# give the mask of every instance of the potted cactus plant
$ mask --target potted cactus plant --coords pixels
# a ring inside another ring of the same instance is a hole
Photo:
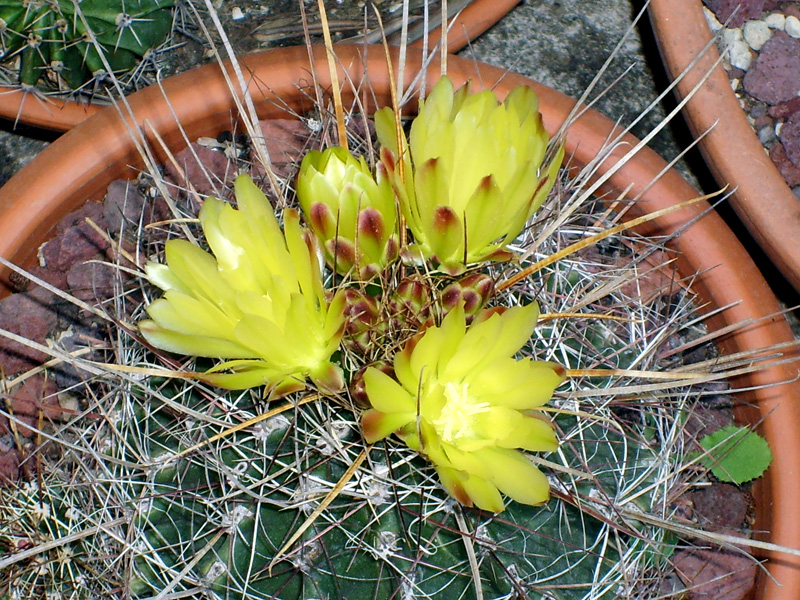
[[[46,126],[48,122],[55,124],[62,118],[63,127],[72,126],[88,114],[84,103],[74,99],[66,112],[36,96],[39,90],[79,95],[87,91],[89,96],[99,93],[100,87],[109,83],[111,74],[123,75],[132,71],[147,57],[151,58],[156,49],[166,41],[172,30],[174,2],[165,0],[138,0],[126,3],[112,1],[77,2],[65,1],[32,3],[24,2],[4,2],[0,8],[0,62],[17,76],[16,89],[10,81],[2,81],[3,116],[35,125]],[[10,77],[3,71],[3,79]]]
[[[125,398],[145,397],[107,416],[114,429],[127,422],[125,436],[110,435],[113,470],[133,463],[142,473],[132,483],[130,510],[119,517],[138,543],[129,546],[130,592],[139,595],[212,592],[262,597],[328,596],[371,597],[401,592],[462,595],[467,589],[510,594],[526,589],[540,566],[538,525],[560,515],[531,507],[544,501],[549,485],[563,501],[571,496],[510,448],[551,451],[555,443],[549,419],[536,412],[568,373],[553,361],[510,358],[527,341],[539,316],[526,291],[516,308],[475,313],[468,327],[467,304],[488,292],[479,278],[434,289],[435,305],[452,309],[419,330],[424,293],[412,280],[389,299],[378,292],[386,267],[395,263],[402,282],[414,261],[453,279],[488,259],[502,259],[513,230],[528,220],[540,190],[555,183],[548,166],[559,162],[557,152],[540,161],[533,194],[522,194],[502,216],[518,225],[488,226],[495,183],[479,179],[484,216],[476,227],[458,201],[425,202],[453,163],[426,149],[411,129],[411,164],[398,120],[384,111],[375,124],[384,148],[378,182],[359,184],[366,196],[351,219],[337,204],[365,174],[363,164],[340,151],[309,155],[297,186],[334,280],[357,273],[355,294],[325,294],[316,263],[289,207],[281,232],[265,198],[246,179],[236,180],[238,211],[211,200],[199,217],[214,257],[185,242],[167,244],[166,261],[148,266],[148,279],[166,292],[164,303],[155,296],[140,331],[153,347],[206,358],[206,342],[216,342],[219,366],[197,357],[176,372],[204,383],[184,398],[160,379],[170,373],[130,365]],[[161,91],[147,89],[130,98],[131,116],[103,111],[47,149],[41,159],[50,175],[44,182],[30,165],[0,190],[0,255],[12,262],[30,266],[50,226],[76,206],[103,193],[110,181],[142,165],[129,131],[156,132],[166,148],[181,148],[187,139],[217,134],[220,122],[228,123],[237,100],[218,70],[205,68],[164,83],[164,92],[175,112],[160,112]],[[730,232],[699,203],[678,206],[697,193],[674,172],[661,173],[665,163],[644,147],[618,170],[622,148],[605,156],[593,185],[642,196],[629,206],[634,215],[665,209],[655,219],[639,221],[640,229],[668,236],[681,229],[679,267],[705,305],[716,310],[708,323],[725,330],[724,353],[752,358],[784,348],[793,338],[760,274]],[[798,547],[792,475],[798,459],[792,364],[778,360],[757,369],[743,368],[736,383],[750,394],[739,415],[743,423],[759,424],[773,450],[775,462],[758,486],[758,530],[768,531],[769,575],[758,584],[761,597],[793,597],[800,583],[794,556],[778,553],[777,546]],[[304,115],[310,96],[293,84],[298,73],[313,72],[322,89],[330,85],[326,49],[316,49],[310,65],[306,47],[249,57],[242,62],[273,95],[250,91],[261,119],[285,115],[274,100]],[[555,134],[575,104],[555,91],[495,68],[451,57],[447,73],[455,88],[474,78],[516,108],[528,92],[511,92],[519,83],[536,92],[544,130]],[[242,257],[271,256],[263,244],[276,248],[270,275],[280,273],[287,284],[272,288],[267,315],[299,303],[303,306],[303,322],[228,329],[229,310],[249,313],[247,290],[255,273]],[[343,104],[356,101],[352,90],[369,81],[377,106],[392,107],[392,90],[382,49],[342,46],[335,48],[338,64],[347,67]],[[558,555],[543,558],[561,572],[579,573],[612,594],[620,593],[620,579],[609,575],[626,555],[621,546],[595,564],[582,561],[598,548],[570,547],[571,537]],[[568,128],[563,145],[573,164],[592,164],[615,127],[590,110]],[[362,344],[379,325],[368,316],[375,299],[417,309],[384,325],[413,331],[395,345]],[[356,375],[347,355],[364,349],[380,358],[391,357],[392,376],[375,364],[363,371],[362,416],[342,393],[343,376]],[[309,383],[328,400],[320,403],[316,393],[262,407],[256,394],[219,394],[206,384],[237,388],[263,384],[275,399]],[[398,229],[397,252],[393,251],[392,214],[383,201],[387,184],[406,202],[403,214],[416,244],[407,245]],[[429,71],[429,106],[446,115],[468,99],[436,86],[440,73]],[[542,394],[504,412],[492,410],[517,394],[509,385],[513,371]],[[184,296],[219,298],[217,318],[205,319],[200,333]],[[507,378],[472,368],[468,378],[454,372],[466,363],[476,367],[488,355]],[[473,417],[501,414],[522,428],[484,426]],[[424,57],[409,51],[405,86],[412,87]],[[579,536],[587,534],[582,518],[564,507],[562,516]],[[346,307],[364,318],[349,332],[341,331]],[[648,512],[627,514],[630,540]],[[35,547],[0,560],[3,567],[37,554]],[[391,441],[377,453],[371,445],[396,432],[408,450]],[[353,349],[338,352],[329,342],[350,334]],[[522,277],[497,280],[506,291],[535,271],[522,269]],[[306,438],[309,454],[298,458],[291,440]],[[568,280],[549,292],[565,298],[576,285]],[[435,198],[450,198],[449,191],[473,187],[458,179]],[[596,351],[619,355],[622,349],[595,340]],[[580,443],[598,442],[581,425]],[[339,211],[338,227],[331,229],[326,216]],[[58,522],[73,523],[76,512],[62,513]],[[499,490],[514,499],[504,512]],[[204,90],[199,104],[188,80]],[[576,417],[576,408],[561,404],[567,418]],[[508,467],[498,480],[491,463]],[[583,476],[573,464],[564,479]],[[614,457],[595,453],[609,469]],[[242,405],[257,413],[243,422]],[[405,251],[406,267],[392,261]],[[598,511],[591,522],[613,518]],[[253,494],[262,511],[252,512]]]
[[[156,68],[158,51],[174,33],[175,0],[136,0],[129,2],[114,0],[94,0],[77,4],[70,0],[31,3],[14,0],[6,0],[0,6],[0,116],[17,123],[58,132],[67,131],[101,109],[106,103],[97,99],[106,96],[102,87],[111,84],[110,70],[124,84],[135,72]],[[454,16],[447,29],[447,44],[450,52],[456,52],[489,28],[517,4],[520,0],[468,0],[450,4],[449,14]],[[424,42],[433,48],[442,38],[441,18],[431,14],[428,32],[423,32],[419,18],[412,26],[409,39],[421,47]],[[146,78],[135,79],[125,88],[126,93],[138,89],[150,81]],[[190,57],[184,57],[183,70],[197,62]],[[191,21],[198,13],[182,14],[179,19]],[[262,18],[268,22],[270,15],[268,10]]]

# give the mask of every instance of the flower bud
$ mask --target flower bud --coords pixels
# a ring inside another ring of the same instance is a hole
[[[341,274],[354,273],[360,280],[369,280],[398,257],[397,211],[390,181],[379,173],[377,182],[373,177],[363,157],[356,160],[345,148],[335,147],[321,151],[311,151],[303,159],[297,181],[297,197],[309,224],[320,241],[328,264]]]
[[[480,311],[494,292],[494,283],[491,277],[483,273],[472,273],[449,285],[441,292],[440,297],[443,309],[448,312],[460,304],[462,305],[468,322]]]
[[[373,297],[356,289],[349,288],[344,291],[345,299],[345,311],[346,325],[343,340],[344,347],[365,356],[370,347],[385,329],[380,322],[380,312],[377,300]]]

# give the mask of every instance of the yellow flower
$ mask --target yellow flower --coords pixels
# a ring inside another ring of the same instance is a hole
[[[338,348],[344,326],[344,296],[338,293],[329,303],[326,299],[318,261],[303,237],[297,211],[286,210],[283,234],[269,201],[248,176],[237,177],[234,185],[238,210],[215,198],[207,198],[198,216],[212,255],[186,240],[171,240],[165,245],[166,264],[149,263],[146,268],[147,278],[166,293],[146,308],[151,320],[142,321],[139,326],[144,338],[155,347],[180,354],[229,359],[204,374],[200,378],[221,387],[237,389],[266,385],[274,396],[303,388],[306,376],[324,390],[333,391],[343,388],[342,370],[331,362],[331,356]]]
[[[529,88],[521,86],[513,90],[502,104],[489,89],[472,95],[469,83],[455,93],[450,78],[443,77],[420,106],[419,113],[412,123],[408,142],[403,134],[399,141],[393,111],[386,107],[376,113],[375,121],[384,167],[391,176],[405,217],[417,243],[409,249],[414,258],[433,259],[447,272],[460,273],[466,265],[509,257],[504,249],[520,232],[552,188],[563,157],[562,147],[547,164],[544,163],[549,137],[544,128],[535,93]],[[403,160],[404,177],[400,176],[400,160]]]
[[[297,197],[307,219],[323,246],[327,262],[341,274],[346,274],[355,267],[355,275],[364,281],[370,279],[398,257],[397,210],[392,187],[384,172],[379,169],[377,181],[373,177],[364,158],[356,159],[344,148],[335,147],[320,151],[309,152],[302,161],[297,182]]]
[[[546,478],[520,450],[550,452],[558,447],[552,424],[534,409],[546,403],[565,376],[565,369],[555,363],[513,358],[529,339],[538,318],[538,305],[533,304],[501,311],[496,309],[480,313],[468,328],[462,305],[449,312],[439,327],[431,327],[412,338],[393,359],[395,379],[373,367],[364,372],[365,389],[371,406],[362,416],[362,426],[366,440],[373,443],[394,433],[411,448],[420,452],[433,463],[446,490],[462,504],[496,512],[505,510],[500,492],[522,503],[533,505],[545,502],[549,496],[549,485]]]

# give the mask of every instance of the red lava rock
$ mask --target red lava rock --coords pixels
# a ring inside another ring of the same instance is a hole
[[[749,511],[753,501],[752,496],[731,484],[719,482],[691,491],[686,495],[692,504],[693,515],[703,529],[718,530],[739,530],[746,525]]]
[[[800,18],[800,7],[797,6],[793,0],[785,0],[781,3],[784,4],[781,11],[787,16],[794,16]]]
[[[678,550],[672,558],[674,569],[689,591],[692,600],[741,600],[748,596],[754,585],[758,564],[753,558],[734,550],[715,548],[691,548]]]
[[[773,122],[772,118],[766,115],[764,115],[755,119],[753,125],[756,130],[760,130],[762,128],[766,126],[770,126]]]
[[[784,123],[780,133],[780,140],[784,147],[786,155],[795,167],[800,167],[800,114],[795,113]]]
[[[103,202],[104,217],[111,233],[114,237],[122,230],[133,232],[142,224],[146,224],[167,219],[169,215],[168,207],[162,198],[148,199],[140,192],[135,181],[125,180],[116,180],[109,185],[106,197]]]
[[[800,184],[800,168],[794,165],[788,157],[782,143],[775,143],[770,149],[769,153],[770,157],[789,186],[794,187]]]
[[[773,11],[779,9],[783,5],[797,0],[765,0],[763,11]]]
[[[746,71],[735,67],[731,67],[731,68],[728,72],[728,76],[730,80],[741,79],[745,75]]]
[[[0,440],[0,486],[6,485],[18,481],[20,477],[20,465],[21,461],[18,451],[11,444],[7,444]]]
[[[84,262],[74,265],[67,273],[67,280],[69,291],[77,298],[92,304],[96,301],[106,300],[114,296],[115,291],[114,284],[117,274],[111,265],[94,262]],[[101,260],[105,257],[97,254],[96,259]],[[124,270],[119,272],[124,274]]]
[[[177,186],[183,189],[187,189],[187,181],[192,182],[195,190],[202,195],[221,195],[224,188],[223,182],[231,180],[236,168],[235,164],[222,152],[193,142],[190,147],[177,154],[175,159],[183,173],[182,175],[172,162],[168,161],[166,167],[167,179]]]
[[[56,229],[56,233],[62,233],[71,227],[84,225],[87,218],[93,220],[100,228],[105,229],[106,225],[104,219],[102,203],[94,201],[89,201],[76,210],[62,218],[57,225]]]
[[[59,320],[59,313],[54,302],[55,295],[37,286],[32,291],[22,294],[14,294],[0,300],[0,327],[27,339],[43,344],[49,333],[57,327]],[[6,376],[24,371],[50,358],[48,355],[6,338],[0,338],[0,368]]]
[[[753,97],[773,105],[789,101],[796,97],[800,91],[800,41],[781,31],[776,31],[768,41],[763,46],[753,66],[748,70],[743,79],[744,90]]]
[[[282,164],[298,162],[309,149],[309,128],[307,124],[298,120],[283,119],[262,121],[260,123],[271,161],[277,164]]]
[[[703,2],[715,15],[717,20],[731,28],[741,27],[746,20],[755,18],[761,15],[764,8],[765,0],[703,0]]]
[[[783,102],[769,108],[768,113],[770,116],[776,119],[783,120],[800,110],[800,97],[796,97],[788,101]]]
[[[302,157],[308,150],[313,149],[308,145],[314,142],[314,138],[310,136],[308,125],[302,121],[289,119],[281,119],[283,120],[265,121],[260,122],[273,170],[277,176],[284,179],[293,178]],[[265,173],[260,163],[254,163],[251,174],[255,180],[264,177]]]
[[[43,267],[37,266],[27,271],[33,276],[59,289],[63,290],[67,290],[66,273],[59,271],[52,271]],[[23,275],[19,275],[14,272],[13,275],[15,275],[13,283],[15,293],[24,293],[36,285],[32,280]]]
[[[702,448],[697,441],[706,435],[710,434],[734,422],[732,409],[730,407],[718,406],[697,405],[687,416],[686,422],[683,431],[686,438],[687,449],[691,451],[702,451]]]
[[[86,205],[93,205],[91,210],[82,209],[71,214],[76,218],[67,218],[67,222],[72,222],[73,224],[63,228],[56,237],[43,245],[40,250],[40,254],[44,267],[52,271],[66,271],[75,264],[90,259],[98,253],[106,250],[109,246],[108,241],[85,221],[87,217],[92,219],[98,226],[104,229],[106,225],[100,204],[93,202]],[[63,220],[60,227],[64,224]]]
[[[16,431],[22,436],[29,437],[33,435],[40,419],[43,418],[45,422],[61,419],[62,411],[58,403],[57,395],[58,390],[54,382],[43,375],[36,375],[29,378],[3,395],[8,412],[30,427],[15,422]],[[8,418],[1,416],[0,421],[0,434],[6,434],[12,431]]]

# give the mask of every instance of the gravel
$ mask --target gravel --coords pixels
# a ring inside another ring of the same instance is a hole
[[[719,44],[721,51],[728,50],[724,64],[728,70],[731,83],[760,141],[790,187],[800,186],[800,2],[780,0],[704,0],[706,17],[712,32],[722,31]],[[736,4],[740,6],[738,11],[732,11]],[[800,189],[794,189],[796,195],[800,195]]]

